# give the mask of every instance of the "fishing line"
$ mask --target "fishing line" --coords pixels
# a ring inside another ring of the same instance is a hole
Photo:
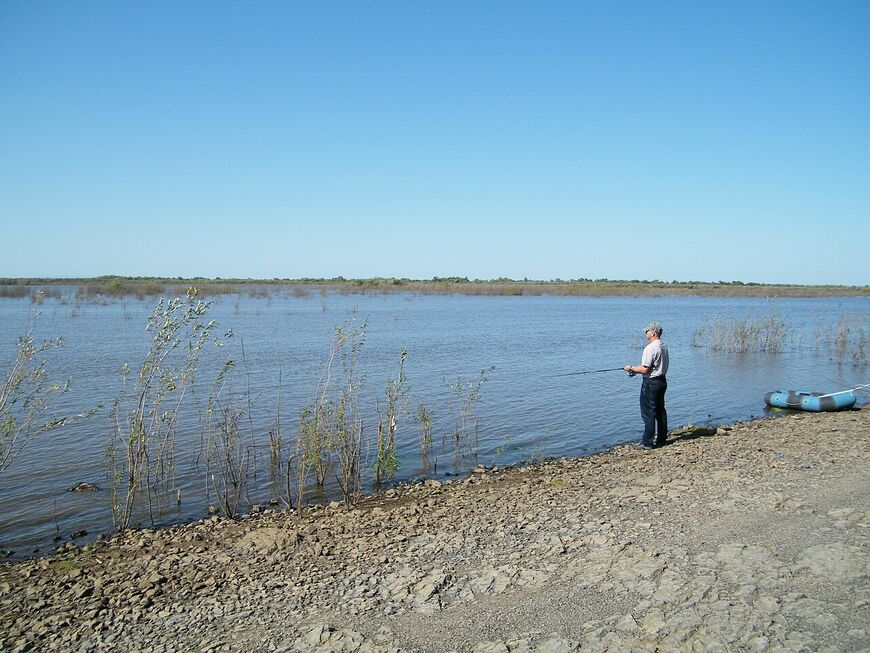
[[[624,367],[619,367],[617,368],[608,368],[604,369],[573,372],[552,375],[547,378],[552,378],[569,376],[590,374],[607,372],[616,371],[624,371]]]

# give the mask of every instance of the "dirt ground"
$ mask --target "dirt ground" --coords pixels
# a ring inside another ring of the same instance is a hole
[[[0,565],[0,651],[474,651],[478,653],[532,651],[870,651],[870,548],[870,408],[827,414],[794,414],[713,429],[684,429],[668,446],[647,452],[623,446],[602,454],[516,469],[478,469],[466,479],[401,486],[348,511],[336,505],[312,509],[302,516],[267,509],[236,522],[216,517],[171,529],[134,531],[80,549],[69,543],[57,556]]]

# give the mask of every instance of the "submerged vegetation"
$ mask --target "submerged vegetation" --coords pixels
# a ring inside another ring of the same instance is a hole
[[[479,372],[477,376],[469,380],[464,380],[460,377],[454,382],[445,380],[445,384],[451,393],[452,399],[450,404],[451,414],[451,440],[455,454],[476,457],[479,444],[479,433],[480,419],[478,408],[483,385],[487,380],[487,375],[496,368],[490,367]]]
[[[793,325],[773,306],[768,314],[761,316],[745,316],[737,318],[717,317],[703,324],[694,331],[690,344],[694,347],[706,348],[710,351],[741,354],[753,352],[780,353],[784,351],[813,351],[825,353],[831,360],[858,365],[867,365],[870,346],[870,317],[863,315],[842,315],[834,320],[823,320],[808,334],[799,326]]]
[[[405,385],[406,378],[404,368],[407,357],[407,350],[403,349],[400,358],[399,370],[396,378],[388,381],[385,396],[385,404],[383,410],[379,401],[377,402],[378,424],[375,448],[377,453],[374,467],[375,481],[378,485],[393,478],[398,469],[399,463],[396,452],[396,437],[399,420],[405,413],[407,409],[407,389]]]
[[[0,394],[0,474],[13,463],[32,439],[40,435],[60,428],[74,421],[87,418],[98,410],[99,406],[78,415],[66,415],[58,411],[59,399],[70,390],[72,379],[67,379],[61,383],[50,380],[46,367],[46,359],[51,352],[63,345],[63,337],[37,342],[31,327],[18,341],[15,357],[4,369]]]
[[[755,319],[744,317],[732,320],[718,317],[699,327],[694,333],[692,339],[692,346],[705,346],[712,351],[734,353],[761,352],[777,353],[783,350],[789,331],[789,327],[786,321],[778,312],[774,311],[766,317]]]
[[[175,433],[181,407],[198,368],[200,356],[205,346],[211,341],[215,322],[206,320],[209,304],[197,298],[197,291],[191,287],[184,299],[180,297],[158,301],[145,329],[151,333],[151,346],[131,380],[129,366],[124,367],[120,392],[115,401],[112,413],[114,428],[107,450],[107,460],[110,476],[113,518],[120,531],[130,525],[138,495],[143,492],[147,498],[148,513],[152,524],[161,497],[174,477],[175,465]],[[221,344],[215,337],[214,344]]]
[[[313,473],[315,485],[322,487],[335,464],[340,469],[335,475],[347,505],[351,505],[360,492],[364,425],[360,408],[359,394],[365,379],[358,371],[358,360],[365,341],[366,322],[357,323],[353,317],[337,328],[312,401],[301,410],[296,441],[296,477],[297,509],[302,510],[308,476]],[[338,364],[342,370],[335,370]]]
[[[42,278],[0,278],[0,298],[35,298],[41,290],[43,299],[51,297],[63,302],[99,302],[130,297],[141,298],[182,294],[186,288],[195,285],[203,296],[232,295],[267,297],[273,294],[287,294],[301,298],[320,292],[391,294],[396,293],[528,296],[546,295],[563,296],[737,296],[770,297],[870,296],[870,286],[769,284],[737,281],[703,282],[699,281],[623,280],[581,278],[544,280],[499,278],[491,280],[469,279],[465,277],[434,277],[428,280],[396,278],[347,279],[340,277],[327,279],[305,278],[242,279],[170,278],[105,276],[96,278],[68,279]]]
[[[844,361],[849,360],[856,365],[866,365],[868,361],[868,350],[870,350],[870,320],[867,316],[843,315],[834,320],[826,321],[817,326],[812,335],[812,341],[817,348],[827,353],[831,359]]]

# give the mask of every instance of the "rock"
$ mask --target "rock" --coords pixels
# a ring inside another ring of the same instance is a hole
[[[484,642],[477,645],[472,649],[472,653],[509,653],[509,650],[506,644],[502,642]]]
[[[70,492],[92,492],[99,491],[100,488],[94,484],[87,482],[80,482],[67,489]]]
[[[579,644],[570,640],[558,637],[550,637],[539,644],[534,648],[535,653],[573,653],[579,650]]]
[[[665,617],[663,611],[658,609],[649,610],[643,617],[642,622],[643,629],[649,633],[656,633],[664,627],[665,623]]]
[[[859,577],[870,573],[870,554],[859,548],[839,542],[823,544],[805,549],[798,561],[797,565],[798,569],[805,569],[816,575],[836,581]]]
[[[235,548],[241,550],[252,550],[259,554],[267,554],[275,552],[285,551],[296,545],[298,538],[296,531],[280,528],[265,527],[263,528],[256,528],[245,535],[236,543]]]
[[[328,639],[331,632],[331,628],[328,625],[318,624],[306,633],[304,637],[304,641],[307,645],[312,646],[318,645]]]
[[[532,640],[528,637],[522,637],[506,641],[506,644],[510,653],[533,653],[532,644]]]
[[[140,579],[138,586],[139,590],[146,591],[161,585],[166,579],[163,575],[158,572],[153,572]]]
[[[634,617],[630,614],[626,614],[617,622],[616,627],[618,630],[626,632],[632,632],[638,629],[638,624]]]

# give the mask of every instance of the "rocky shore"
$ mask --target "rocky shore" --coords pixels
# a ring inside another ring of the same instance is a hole
[[[0,565],[0,651],[295,651],[420,652],[721,651],[870,651],[870,473],[870,408],[833,414],[798,414],[713,429],[686,429],[663,448],[645,452],[625,446],[587,458],[563,459],[524,469],[478,469],[468,478],[447,483],[433,481],[395,488],[348,511],[337,505],[308,510],[303,516],[267,509],[235,522],[217,517],[163,530],[137,530],[80,549],[70,542],[55,556]]]

